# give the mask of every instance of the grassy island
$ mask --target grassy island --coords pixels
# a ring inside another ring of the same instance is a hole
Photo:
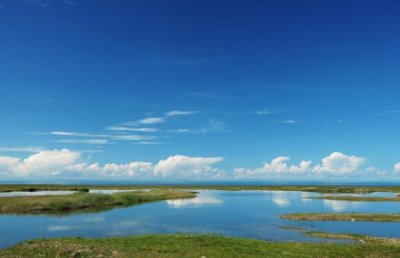
[[[172,189],[170,190],[166,189],[164,190],[154,190],[147,192],[126,192],[110,194],[92,194],[85,192],[80,192],[75,194],[69,195],[37,196],[4,197],[0,198],[0,214],[66,214],[74,212],[86,212],[110,209],[114,208],[134,205],[148,202],[171,199],[188,198],[196,197],[196,192],[182,191]]]
[[[381,243],[387,244],[400,245],[400,239],[395,238],[391,238],[373,237],[364,235],[356,234],[335,233],[331,233],[318,231],[308,231],[310,232],[305,232],[304,234],[309,236],[328,239],[338,239],[356,241],[364,244],[365,243],[372,243],[383,244]]]
[[[257,240],[235,238],[212,235],[196,235],[175,234],[171,235],[157,235],[95,239],[76,238],[42,239],[25,242],[4,250],[0,250],[0,257],[8,258],[15,257],[115,257],[123,258],[128,257],[150,257],[154,258],[163,257],[186,257],[190,258],[213,257],[229,258],[238,257],[294,257],[298,258],[309,257],[399,257],[400,247],[397,242],[383,241],[367,241],[363,244],[357,243],[346,244],[328,243],[320,243],[268,242]]]
[[[351,213],[293,213],[281,215],[281,218],[293,220],[310,221],[360,221],[383,222],[400,222],[400,214],[383,214]]]
[[[327,195],[325,196],[307,197],[307,199],[319,199],[332,200],[349,201],[353,201],[370,202],[374,202],[391,201],[396,202],[400,201],[400,196],[397,195],[392,197],[383,197],[367,196],[363,196],[343,195]]]

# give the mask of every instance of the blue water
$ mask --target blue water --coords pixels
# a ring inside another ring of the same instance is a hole
[[[352,222],[301,222],[284,220],[279,217],[282,213],[301,212],[359,212],[382,213],[400,213],[400,202],[357,202],[307,199],[306,196],[319,196],[315,193],[282,191],[220,191],[208,190],[200,191],[198,197],[190,199],[164,201],[94,213],[80,214],[65,216],[31,215],[24,216],[10,215],[0,215],[0,247],[5,247],[28,239],[69,236],[94,237],[103,237],[132,235],[156,233],[173,233],[177,232],[192,233],[214,233],[226,235],[277,241],[324,241],[326,240],[304,236],[301,232],[282,229],[283,226],[292,226],[303,227],[307,230],[321,230],[331,232],[356,233],[387,237],[400,237],[400,223]],[[393,195],[393,193],[374,193],[375,196]]]
[[[44,191],[26,192],[20,192],[17,191],[13,192],[1,192],[0,194],[0,198],[3,197],[8,197],[27,196],[38,196],[57,195],[68,195],[73,194],[78,192],[74,191]]]

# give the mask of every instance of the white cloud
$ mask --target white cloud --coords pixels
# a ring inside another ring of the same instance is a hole
[[[77,143],[98,144],[106,144],[109,142],[105,139],[121,141],[130,141],[149,140],[157,138],[156,136],[141,135],[125,134],[93,134],[76,132],[54,131],[56,132],[51,132],[48,134],[60,136],[83,137],[90,137],[90,139],[77,140],[73,139],[62,140],[58,140],[58,142],[69,143]]]
[[[84,137],[89,137],[96,136],[96,135],[84,133],[74,132],[57,131],[50,132],[51,135],[63,136],[67,136]]]
[[[69,165],[76,163],[80,158],[80,153],[71,151],[66,149],[60,150],[43,150],[31,155],[24,159],[14,157],[4,156],[0,156],[0,173],[7,175],[20,176],[26,176],[51,175],[55,175],[63,171]]]
[[[152,163],[148,162],[132,162],[124,164],[112,163],[108,163],[102,166],[97,163],[87,164],[89,163],[79,163],[68,166],[66,170],[74,174],[95,177],[136,177],[147,178],[151,177],[154,169]]]
[[[311,164],[311,161],[303,161],[298,165],[289,165],[285,162],[291,159],[287,157],[279,157],[274,159],[273,159],[271,163],[265,163],[263,169],[264,170],[268,172],[282,172],[301,173],[305,172],[310,168]]]
[[[135,144],[140,145],[154,145],[165,144],[161,142],[149,141],[138,141],[140,142],[136,142]]]
[[[200,133],[218,132],[228,132],[229,130],[226,126],[224,122],[215,120],[209,120],[204,127],[203,127],[198,130],[196,130]]]
[[[124,164],[114,163],[108,163],[104,165],[97,163],[86,163],[81,161],[81,153],[64,149],[59,150],[45,150],[31,155],[24,159],[16,157],[6,156],[0,156],[0,174],[10,177],[29,176],[52,176],[75,177],[132,177],[145,179],[154,178],[170,178],[185,179],[208,178],[217,178],[224,175],[223,171],[212,166],[223,159],[219,157],[193,157],[177,155],[168,157],[167,159],[161,160],[155,165],[149,162],[136,161]]]
[[[264,163],[263,167],[255,169],[237,168],[234,171],[235,176],[240,178],[251,177],[265,177],[274,175],[285,174],[300,174],[311,171],[311,161],[302,161],[297,165],[290,165],[286,162],[291,159],[288,157],[278,157],[274,159],[269,163]]]
[[[65,139],[63,140],[57,140],[57,142],[62,143],[79,144],[84,144],[101,145],[108,144],[108,141],[104,139],[82,139],[78,140],[72,139]]]
[[[191,115],[197,113],[197,111],[184,111],[176,110],[174,111],[170,111],[165,113],[167,117],[180,116]]]
[[[297,121],[292,119],[288,119],[290,120],[286,120],[282,121],[282,123],[287,124],[293,124],[297,123]]]
[[[326,157],[322,159],[322,165],[318,165],[312,169],[316,172],[323,172],[337,174],[345,174],[357,171],[362,164],[367,160],[364,157],[350,156],[344,154],[340,152],[333,152],[333,153]]]
[[[387,174],[387,172],[383,170],[380,170],[374,167],[370,167],[372,166],[368,167],[363,171],[360,172],[364,174],[364,175],[377,176],[386,176]]]
[[[175,155],[168,158],[164,160],[159,161],[155,168],[155,174],[160,175],[164,177],[176,177],[189,176],[197,178],[202,177],[209,177],[221,176],[222,173],[223,172],[211,166],[216,163],[220,162],[224,159],[221,157],[192,157],[180,155]]]
[[[150,136],[132,135],[113,135],[109,137],[115,140],[132,141],[145,140],[149,140],[157,138],[156,136]]]
[[[214,165],[224,160],[222,157],[195,157],[180,155],[174,155],[154,163],[149,162],[137,161],[126,163],[108,163],[101,165],[98,163],[92,163],[82,160],[81,156],[81,152],[64,149],[59,150],[41,150],[25,158],[8,156],[0,156],[0,175],[7,177],[31,176],[94,177],[132,177],[144,179],[160,178],[175,179],[211,179],[228,178],[228,174]],[[359,178],[363,176],[372,178],[377,176],[385,177],[386,173],[372,167],[361,169],[360,166],[365,162],[365,158],[354,156],[349,156],[339,152],[335,152],[322,159],[322,163],[313,167],[311,161],[304,160],[296,164],[289,164],[289,157],[278,157],[266,163],[261,167],[253,169],[243,168],[235,168],[231,178],[279,178],[290,179],[291,177],[312,178],[318,177],[322,179],[327,176],[355,176]],[[395,171],[400,172],[400,162],[393,167]]]
[[[112,127],[107,127],[106,130],[113,131],[125,131],[142,132],[158,132],[158,129],[154,128],[149,128],[143,127],[137,128],[121,126],[110,126]]]
[[[0,174],[6,174],[10,173],[10,170],[17,167],[20,163],[20,158],[13,157],[7,156],[0,156]]]
[[[151,173],[152,173],[153,169],[153,165],[149,162],[132,162],[128,164],[118,164],[110,163],[106,164],[103,168],[103,173],[108,176],[118,177],[122,177],[129,176],[129,177],[136,176],[146,176]]]
[[[212,167],[212,165],[222,160],[222,158],[212,157],[214,158],[196,157],[192,157],[178,155],[174,156],[171,156],[164,160],[160,160],[155,166],[150,162],[133,162],[125,164],[108,163],[103,166],[101,166],[97,163],[92,164],[84,163],[73,164],[68,167],[68,171],[75,173],[94,176],[109,177],[126,177],[149,178],[160,178],[158,177],[169,178],[190,179],[209,177],[214,178],[222,175],[222,171]]]
[[[238,178],[245,178],[249,177],[252,178],[275,177],[283,176],[286,178],[290,175],[306,175],[310,176],[327,174],[332,175],[354,174],[359,171],[360,166],[364,163],[366,159],[362,157],[353,156],[349,156],[339,152],[335,152],[322,159],[322,164],[312,167],[312,161],[302,161],[297,165],[289,165],[287,162],[289,161],[289,157],[278,157],[274,159],[269,163],[264,163],[264,166],[256,169],[240,168],[234,169],[234,176]],[[385,173],[376,169],[373,171],[369,170],[364,170],[364,174],[377,175],[383,176]]]
[[[18,173],[25,174],[35,173],[36,174],[44,174],[49,172],[53,173],[57,173],[63,170],[66,166],[75,162],[80,159],[80,153],[71,151],[66,149],[59,150],[51,150],[41,151],[28,157],[28,158],[24,159],[17,169]]]
[[[161,117],[148,117],[146,118],[140,119],[136,121],[136,124],[153,124],[164,123],[165,121],[165,119]]]
[[[209,121],[199,128],[193,129],[182,128],[176,129],[172,129],[168,130],[168,132],[175,133],[200,134],[213,133],[223,133],[230,132],[225,123],[221,121],[213,120],[209,120]]]
[[[400,163],[398,163],[394,165],[394,170],[395,172],[399,172],[400,174]]]
[[[28,147],[0,147],[0,152],[31,152],[35,153],[45,149],[41,148],[43,147],[30,146],[26,146]]]
[[[171,133],[182,134],[196,134],[217,133],[225,133],[230,132],[230,131],[224,122],[219,121],[215,120],[209,120],[209,121],[199,128],[191,129],[184,128],[172,129],[166,130]]]
[[[191,131],[188,129],[184,128],[181,128],[177,129],[169,129],[168,132],[173,133],[188,133]]]
[[[254,111],[253,113],[259,115],[268,115],[273,114],[273,112],[266,108],[266,109]]]

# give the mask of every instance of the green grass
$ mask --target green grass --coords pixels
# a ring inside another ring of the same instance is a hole
[[[174,234],[172,235],[158,235],[97,239],[67,238],[43,240],[35,240],[20,244],[5,250],[0,250],[0,256],[5,258],[14,257],[121,257],[147,257],[156,258],[163,257],[167,258],[172,257],[198,258],[205,257],[209,258],[216,257],[223,258],[246,257],[293,257],[297,258],[328,257],[400,257],[400,246],[396,243],[380,241],[357,244],[317,243],[296,243],[268,242],[257,240],[234,238],[212,235],[196,235]]]
[[[171,190],[166,189],[164,190],[155,190],[148,192],[130,192],[110,194],[111,195],[102,194],[78,193],[70,195],[38,196],[10,197],[4,197],[0,198],[0,214],[66,214],[76,212],[87,212],[110,209],[117,207],[123,207],[148,202],[170,199],[187,198],[191,198],[196,196],[196,193],[187,191]]]
[[[48,191],[56,190],[71,191],[76,191],[85,192],[91,189],[105,189],[118,190],[122,190],[139,189],[137,190],[148,188],[148,186],[127,186],[95,185],[67,185],[33,184],[20,184],[18,185],[0,185],[0,192],[7,192],[20,191],[25,192]],[[153,188],[155,187],[150,187]]]
[[[296,226],[281,226],[280,228],[285,230],[298,231],[303,231],[306,230],[302,227]]]
[[[340,195],[325,195],[327,196],[307,197],[305,198],[310,199],[319,199],[334,200],[349,201],[353,201],[372,202],[393,201],[395,202],[400,201],[400,196],[386,197],[363,196],[358,196],[344,195],[338,196]]]
[[[360,221],[383,222],[400,222],[400,214],[379,214],[357,213],[292,213],[286,214],[281,215],[281,218],[293,220],[310,221]]]
[[[304,234],[309,236],[328,239],[337,239],[348,240],[357,241],[362,243],[366,243],[389,244],[400,245],[400,239],[394,238],[388,238],[374,237],[358,234],[333,233],[330,233],[318,231],[308,231],[310,232],[305,232]]]
[[[199,189],[222,190],[236,191],[247,190],[268,190],[291,191],[301,191],[325,193],[370,193],[379,191],[382,192],[400,192],[400,186],[392,187],[394,186],[320,186],[316,185],[312,186],[296,186],[294,185],[278,186],[260,185],[248,186],[208,185],[164,185],[160,186],[150,185],[132,185],[130,186],[112,185],[42,185],[0,185],[0,192],[23,191],[61,190],[72,190],[77,191],[80,189],[121,189],[119,190],[128,189],[142,189],[146,188],[157,189]]]

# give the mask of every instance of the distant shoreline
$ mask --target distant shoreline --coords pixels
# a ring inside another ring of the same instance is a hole
[[[60,190],[78,191],[86,188],[97,189],[132,189],[137,188],[142,189],[142,188],[165,189],[187,189],[210,190],[230,190],[234,191],[247,190],[266,190],[289,191],[301,191],[323,193],[362,193],[385,192],[400,192],[400,186],[378,185],[297,185],[244,185],[202,184],[134,184],[126,185],[110,184],[31,184],[0,184],[0,192],[23,191],[30,191],[32,192],[37,191]]]
[[[194,186],[268,186],[340,186],[348,186],[377,187],[377,186],[400,187],[400,182],[396,183],[392,182],[331,182],[309,181],[299,182],[285,181],[279,182],[241,181],[167,181],[142,181],[128,182],[125,180],[121,181],[117,180],[65,180],[61,179],[56,181],[40,180],[4,180],[0,181],[0,186],[5,185],[98,185],[121,186]]]

